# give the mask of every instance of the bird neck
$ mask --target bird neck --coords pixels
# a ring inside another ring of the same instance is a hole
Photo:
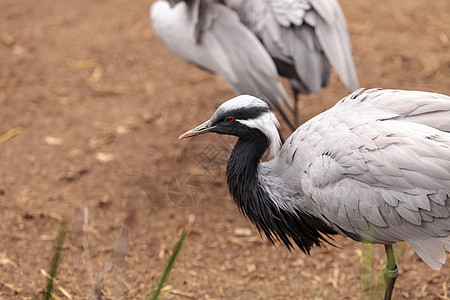
[[[265,136],[261,134],[261,138],[256,137],[252,138],[239,138],[234,147],[227,165],[227,172],[228,180],[232,179],[245,180],[249,184],[256,185],[258,181],[258,167],[263,156],[269,145],[269,141]]]
[[[335,234],[335,231],[318,218],[294,208],[283,208],[276,204],[287,199],[279,199],[275,202],[273,197],[276,197],[268,192],[272,189],[270,185],[270,180],[261,180],[260,164],[261,159],[269,145],[269,140],[265,135],[259,132],[252,136],[252,138],[239,138],[228,161],[226,174],[230,192],[241,213],[248,217],[252,223],[256,226],[261,234],[263,233],[273,245],[276,241],[282,241],[289,249],[293,248],[293,241],[304,253],[309,253],[310,248],[314,245],[320,246],[322,241],[326,241],[321,232],[328,236],[328,234]]]

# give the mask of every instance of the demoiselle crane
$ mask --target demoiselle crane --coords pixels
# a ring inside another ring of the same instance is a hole
[[[298,96],[302,94],[317,93],[321,88],[328,85],[330,77],[330,63],[341,80],[351,92],[359,88],[358,80],[352,56],[351,45],[343,13],[337,0],[221,0],[238,13],[242,22],[259,38],[273,59],[280,75],[287,77],[294,93],[294,111],[296,124],[298,124]]]
[[[227,163],[227,181],[229,190],[241,212],[251,220],[270,242],[280,241],[291,249],[295,244],[307,254],[312,246],[319,246],[334,234],[340,234],[357,241],[385,244],[387,258],[387,269],[385,299],[390,299],[398,271],[391,245],[402,240],[408,242],[427,265],[438,271],[446,261],[446,251],[450,251],[450,97],[436,93],[396,90],[360,89],[342,99],[332,108],[318,115],[302,125],[288,138],[282,147],[277,129],[278,123],[266,103],[253,96],[241,95],[222,104],[208,121],[181,135],[180,139],[211,132],[239,137]],[[269,147],[271,160],[261,162],[263,155]]]
[[[240,22],[238,14],[227,6],[206,0],[192,0],[180,1],[174,0],[169,2],[165,1],[157,1],[151,5],[150,17],[154,31],[157,35],[170,50],[186,61],[222,76],[238,94],[248,94],[260,97],[272,107],[276,109],[292,130],[296,128],[292,123],[293,108],[281,83],[274,62],[262,44],[248,28]]]

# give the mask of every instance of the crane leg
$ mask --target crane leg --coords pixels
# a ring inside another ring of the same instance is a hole
[[[300,94],[294,89],[291,90],[293,90],[294,100],[294,126],[299,126],[298,113],[298,105],[299,99]]]
[[[392,245],[385,245],[385,249],[387,257],[386,271],[384,277],[384,278],[386,282],[386,288],[385,293],[384,300],[391,300],[391,298],[394,287],[395,282],[398,275],[398,267],[395,261],[395,259]]]

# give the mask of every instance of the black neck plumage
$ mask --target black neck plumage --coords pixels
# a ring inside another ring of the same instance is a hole
[[[241,212],[250,219],[252,223],[256,225],[260,233],[264,233],[268,240],[273,244],[277,241],[283,242],[289,249],[293,248],[293,241],[304,253],[309,253],[311,246],[320,246],[322,241],[327,241],[323,235],[337,234],[334,230],[318,218],[304,212],[295,209],[291,211],[277,206],[265,189],[261,186],[258,169],[261,159],[269,145],[269,141],[266,136],[255,129],[255,134],[250,138],[240,137],[233,150],[227,165],[227,180],[230,192]]]

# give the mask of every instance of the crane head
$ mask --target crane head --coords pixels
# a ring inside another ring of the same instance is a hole
[[[248,95],[241,95],[222,103],[209,120],[181,135],[178,139],[182,139],[199,135],[209,132],[236,136],[240,138],[251,139],[258,138],[262,134],[267,138],[271,145],[271,156],[275,155],[278,151],[281,143],[280,137],[277,129],[279,124],[275,116],[270,110],[268,104],[262,100],[256,97]]]

